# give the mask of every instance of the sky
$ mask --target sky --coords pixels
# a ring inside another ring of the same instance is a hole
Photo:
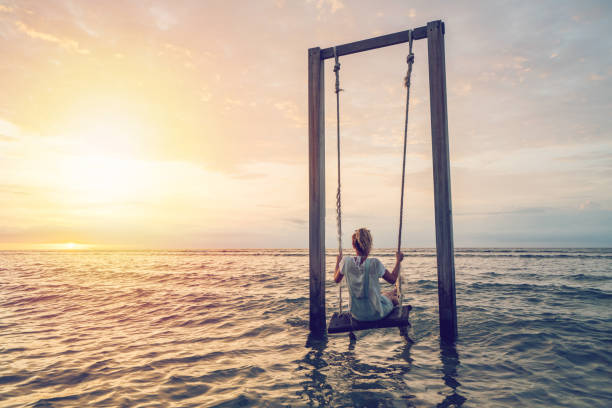
[[[0,249],[99,249],[304,248],[308,246],[308,199],[307,48],[322,48],[422,26],[438,18],[445,22],[446,61],[454,239],[455,247],[612,247],[612,38],[609,34],[612,8],[610,1],[351,1],[347,0],[175,1],[80,1],[74,0],[0,1],[0,214]],[[341,58],[341,149],[343,241],[350,244],[352,230],[364,226],[372,230],[375,248],[396,246],[399,213],[407,44],[346,56]],[[414,43],[415,61],[412,80],[402,243],[407,247],[435,247],[429,96],[426,39]],[[326,246],[333,249],[337,238],[335,222],[336,151],[333,61],[325,64],[326,130]]]

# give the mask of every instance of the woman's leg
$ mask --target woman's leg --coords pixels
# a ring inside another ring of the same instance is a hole
[[[393,291],[385,292],[381,293],[385,296],[389,298],[392,302],[394,306],[398,306],[399,304],[399,299],[396,290],[394,289]]]

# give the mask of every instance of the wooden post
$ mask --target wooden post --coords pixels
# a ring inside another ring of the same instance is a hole
[[[320,47],[309,49],[308,54],[309,144],[309,247],[310,281],[310,329],[312,336],[323,337],[326,332],[325,287],[325,146],[324,123],[324,68]]]
[[[447,100],[445,66],[444,31],[443,22],[439,21],[428,22],[427,28],[431,119],[434,190],[438,283],[440,335],[443,341],[454,341],[457,336],[457,322],[455,280],[454,253],[451,198],[449,147],[447,109]]]

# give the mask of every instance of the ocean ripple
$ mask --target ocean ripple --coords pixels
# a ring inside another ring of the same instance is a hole
[[[612,376],[612,249],[457,249],[456,266],[459,341],[453,345],[441,343],[438,335],[436,251],[406,248],[407,257],[403,267],[405,300],[412,304],[411,325],[406,338],[393,328],[316,339],[309,337],[308,256],[305,250],[259,250],[28,252],[0,252],[0,405],[8,407],[123,406],[145,407],[320,406],[436,406],[440,407],[513,406],[608,407],[612,397],[609,380]],[[338,309],[337,289],[329,274],[326,290],[328,316]],[[394,255],[394,249],[377,249],[374,254],[390,268]],[[335,255],[328,252],[327,269],[332,271]]]

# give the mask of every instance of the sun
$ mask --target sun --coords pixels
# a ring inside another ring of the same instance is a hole
[[[92,154],[90,155],[74,156],[65,160],[62,164],[62,180],[67,189],[72,192],[71,196],[75,200],[89,205],[119,203],[134,197],[142,183],[147,176],[147,167],[142,161],[134,159]]]
[[[75,153],[87,155],[93,153],[108,155],[116,155],[126,157],[132,157],[142,150],[142,143],[156,131],[149,125],[150,120],[122,105],[112,101],[107,101],[103,107],[99,106],[80,109],[76,108],[71,111],[63,130],[64,135],[70,139]]]
[[[91,249],[93,246],[89,244],[82,244],[74,242],[65,242],[61,243],[55,243],[39,244],[34,247],[36,249],[59,251],[82,250]]]
[[[71,197],[74,202],[78,201],[82,204],[93,205],[105,203],[119,203],[133,198],[137,189],[147,177],[147,162],[141,157],[143,149],[143,140],[156,132],[146,122],[144,118],[121,109],[121,106],[114,106],[109,102],[105,108],[98,106],[80,111],[76,109],[62,132],[68,145],[68,154],[59,165],[59,178],[67,197]]]

